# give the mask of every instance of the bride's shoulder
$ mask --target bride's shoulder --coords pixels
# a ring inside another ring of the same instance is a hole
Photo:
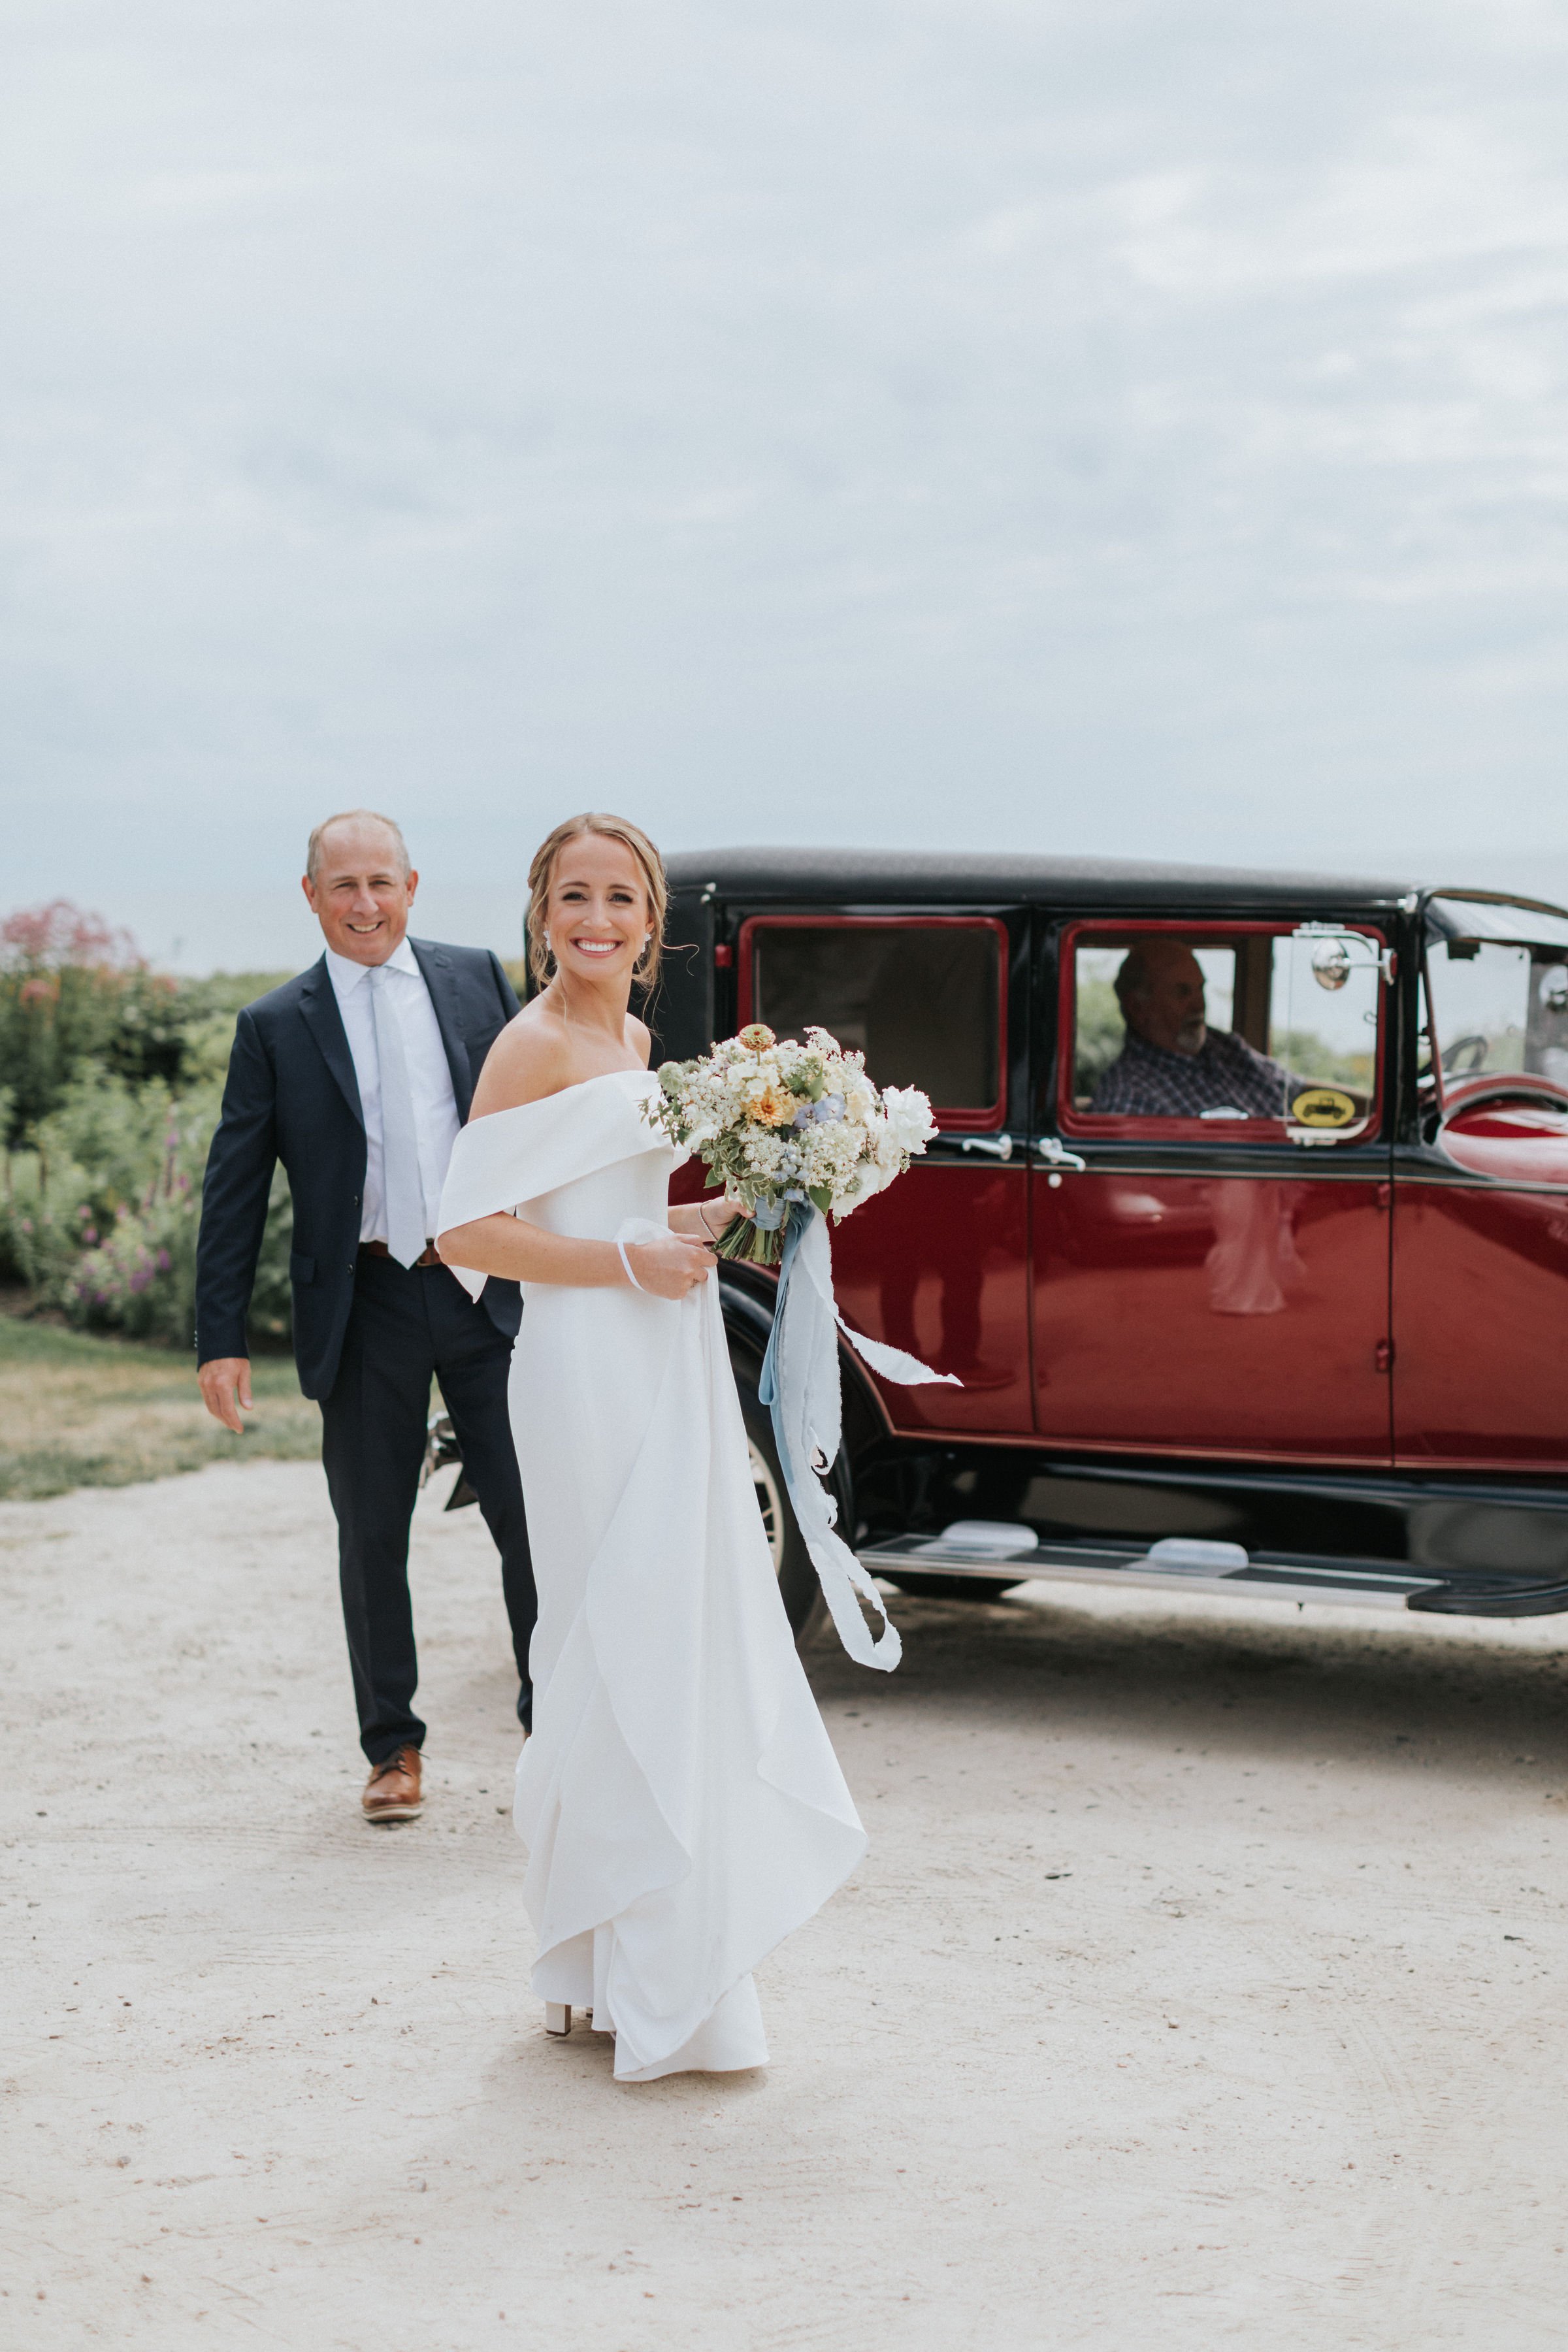
[[[529,1103],[563,1090],[571,1081],[568,1042],[556,1023],[542,1018],[531,1004],[514,1016],[497,1036],[486,1058],[472,1100],[470,1118],[477,1118]]]
[[[652,1043],[652,1033],[643,1022],[628,1012],[626,1021],[625,1034],[627,1045],[637,1054],[644,1067],[647,1067],[651,1059]]]

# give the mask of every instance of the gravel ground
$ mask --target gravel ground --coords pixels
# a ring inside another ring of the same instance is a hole
[[[515,1748],[495,1559],[476,1515],[420,1505],[415,1561],[431,1766],[426,1818],[403,1831],[363,1826],[325,1492],[311,1465],[257,1464],[0,1509],[7,1780],[1,2343],[10,2347],[281,2346],[297,2352],[478,2352],[543,2339],[585,2352],[1246,2347],[1557,2348],[1564,2307],[1564,1638],[1558,1620],[1489,1626],[1033,1587],[994,1607],[900,1601],[907,1662],[887,1679],[819,1649],[813,1677],[874,1839],[858,1879],[762,1971],[774,2064],[759,2074],[616,2087],[595,2040],[546,2041],[525,1982],[531,1951],[507,1808]]]

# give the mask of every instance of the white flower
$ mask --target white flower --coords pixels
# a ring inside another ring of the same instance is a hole
[[[928,1097],[920,1089],[891,1087],[883,1090],[883,1110],[888,1128],[901,1151],[920,1152],[938,1131]]]

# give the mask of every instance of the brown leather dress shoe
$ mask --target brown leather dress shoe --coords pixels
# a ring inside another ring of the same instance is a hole
[[[373,1769],[361,1798],[365,1819],[379,1822],[403,1821],[417,1817],[422,1808],[420,1750],[407,1744]]]

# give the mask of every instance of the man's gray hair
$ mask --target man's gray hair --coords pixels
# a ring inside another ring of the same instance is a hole
[[[350,822],[372,823],[384,828],[395,839],[404,876],[411,872],[411,860],[400,828],[395,821],[379,812],[362,807],[339,812],[330,816],[315,826],[309,837],[306,872],[312,883],[318,877],[323,837],[331,827]]]

